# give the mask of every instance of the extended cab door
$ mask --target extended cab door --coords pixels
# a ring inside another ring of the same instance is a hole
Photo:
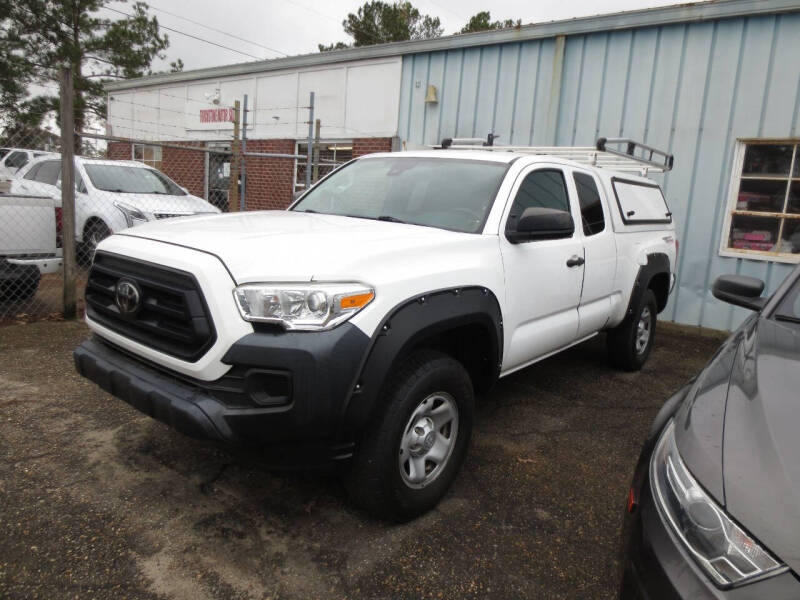
[[[506,309],[504,317],[504,331],[509,341],[502,369],[503,373],[513,370],[572,343],[578,338],[578,308],[583,280],[584,250],[578,226],[570,236],[560,239],[531,240],[512,244],[504,232],[515,229],[516,221],[527,207],[543,207],[569,211],[575,223],[580,223],[580,216],[575,203],[569,196],[566,177],[571,174],[560,166],[537,164],[522,171],[515,183],[502,221],[499,239],[506,283]]]
[[[580,207],[581,220],[577,228],[582,232],[585,257],[583,286],[579,308],[579,328],[578,337],[582,338],[603,328],[608,321],[611,311],[617,262],[617,254],[616,241],[608,212],[608,202],[604,200],[601,184],[589,170],[573,169],[571,181]]]

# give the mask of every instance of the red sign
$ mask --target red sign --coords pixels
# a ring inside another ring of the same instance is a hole
[[[234,108],[218,108],[216,109],[200,109],[200,123],[225,123],[234,121]]]

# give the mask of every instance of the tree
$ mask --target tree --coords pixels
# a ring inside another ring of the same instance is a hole
[[[444,31],[439,18],[421,14],[410,2],[394,2],[390,4],[379,0],[364,3],[358,10],[357,14],[350,13],[342,23],[345,32],[354,39],[353,45],[357,47],[392,42],[440,37]],[[328,45],[318,44],[320,51],[334,50],[351,47],[343,41]]]
[[[74,118],[76,130],[82,130],[91,118],[106,118],[106,104],[103,83],[110,78],[130,78],[150,73],[150,64],[155,57],[164,58],[163,51],[170,45],[167,36],[160,34],[157,18],[148,16],[145,2],[133,2],[129,15],[122,19],[113,20],[98,15],[98,11],[113,0],[0,0],[0,25],[0,106],[6,127],[38,128],[47,115],[58,111],[59,100],[55,86],[59,80],[59,67],[66,64],[72,68],[74,80]],[[31,96],[31,86],[45,88],[44,92]],[[180,71],[183,65],[179,58],[171,67]]]
[[[466,26],[461,29],[460,33],[470,33],[482,31],[508,28],[521,26],[521,20],[514,21],[510,18],[503,21],[497,21],[491,22],[490,11],[481,11],[471,17]]]

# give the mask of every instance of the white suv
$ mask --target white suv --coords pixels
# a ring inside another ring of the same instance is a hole
[[[446,492],[466,453],[472,427],[474,393],[485,393],[496,380],[605,330],[612,362],[624,369],[641,369],[653,345],[657,313],[664,309],[674,281],[677,247],[671,215],[659,186],[648,179],[546,154],[444,150],[377,154],[358,158],[319,181],[286,211],[252,212],[141,226],[102,241],[86,284],[86,320],[95,336],[74,351],[78,371],[133,406],[189,435],[240,444],[295,449],[283,457],[305,456],[297,448],[318,450],[334,460],[353,459],[347,482],[353,500],[374,513],[402,520],[432,508]],[[626,166],[620,155],[596,151],[586,163]]]
[[[91,258],[99,241],[115,232],[153,220],[198,214],[219,213],[219,209],[202,199],[190,194],[161,172],[140,162],[104,160],[82,157],[75,157],[75,234],[77,242],[82,246],[78,256]],[[59,155],[49,155],[33,161],[17,174],[11,188],[14,193],[43,195],[60,198],[61,176],[61,160]]]

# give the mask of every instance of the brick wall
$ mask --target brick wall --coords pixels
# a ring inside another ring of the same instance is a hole
[[[247,179],[245,205],[247,210],[284,209],[292,202],[292,195],[294,171],[294,160],[281,158],[267,158],[247,157],[246,162]],[[247,152],[294,154],[295,150],[295,140],[247,140]]]
[[[161,170],[177,183],[187,188],[191,194],[203,198],[205,189],[205,153],[201,151],[187,150],[175,148],[166,147],[162,148],[162,157]],[[202,148],[205,144],[201,142],[182,142],[164,142],[169,143]]]
[[[107,158],[113,160],[131,160],[132,156],[132,146],[130,142],[121,142],[118,141],[114,142],[109,142],[107,146]]]
[[[292,202],[294,170],[294,159],[248,157],[246,161],[247,185],[245,204],[247,210],[284,209]],[[193,194],[203,198],[205,173],[205,158],[203,152],[171,148],[163,148],[161,170],[179,184],[186,187]],[[247,140],[247,148],[248,152],[257,152],[291,154],[295,153],[295,141],[290,139],[280,140]],[[392,138],[361,138],[353,140],[353,156],[356,157],[371,153],[391,151]],[[108,158],[116,160],[131,160],[131,144],[127,142],[109,142],[108,147]],[[180,142],[167,142],[168,143],[186,146],[204,147],[204,142]]]
[[[381,152],[390,152],[392,148],[392,142],[391,138],[362,138],[353,140],[353,158],[367,154]]]

